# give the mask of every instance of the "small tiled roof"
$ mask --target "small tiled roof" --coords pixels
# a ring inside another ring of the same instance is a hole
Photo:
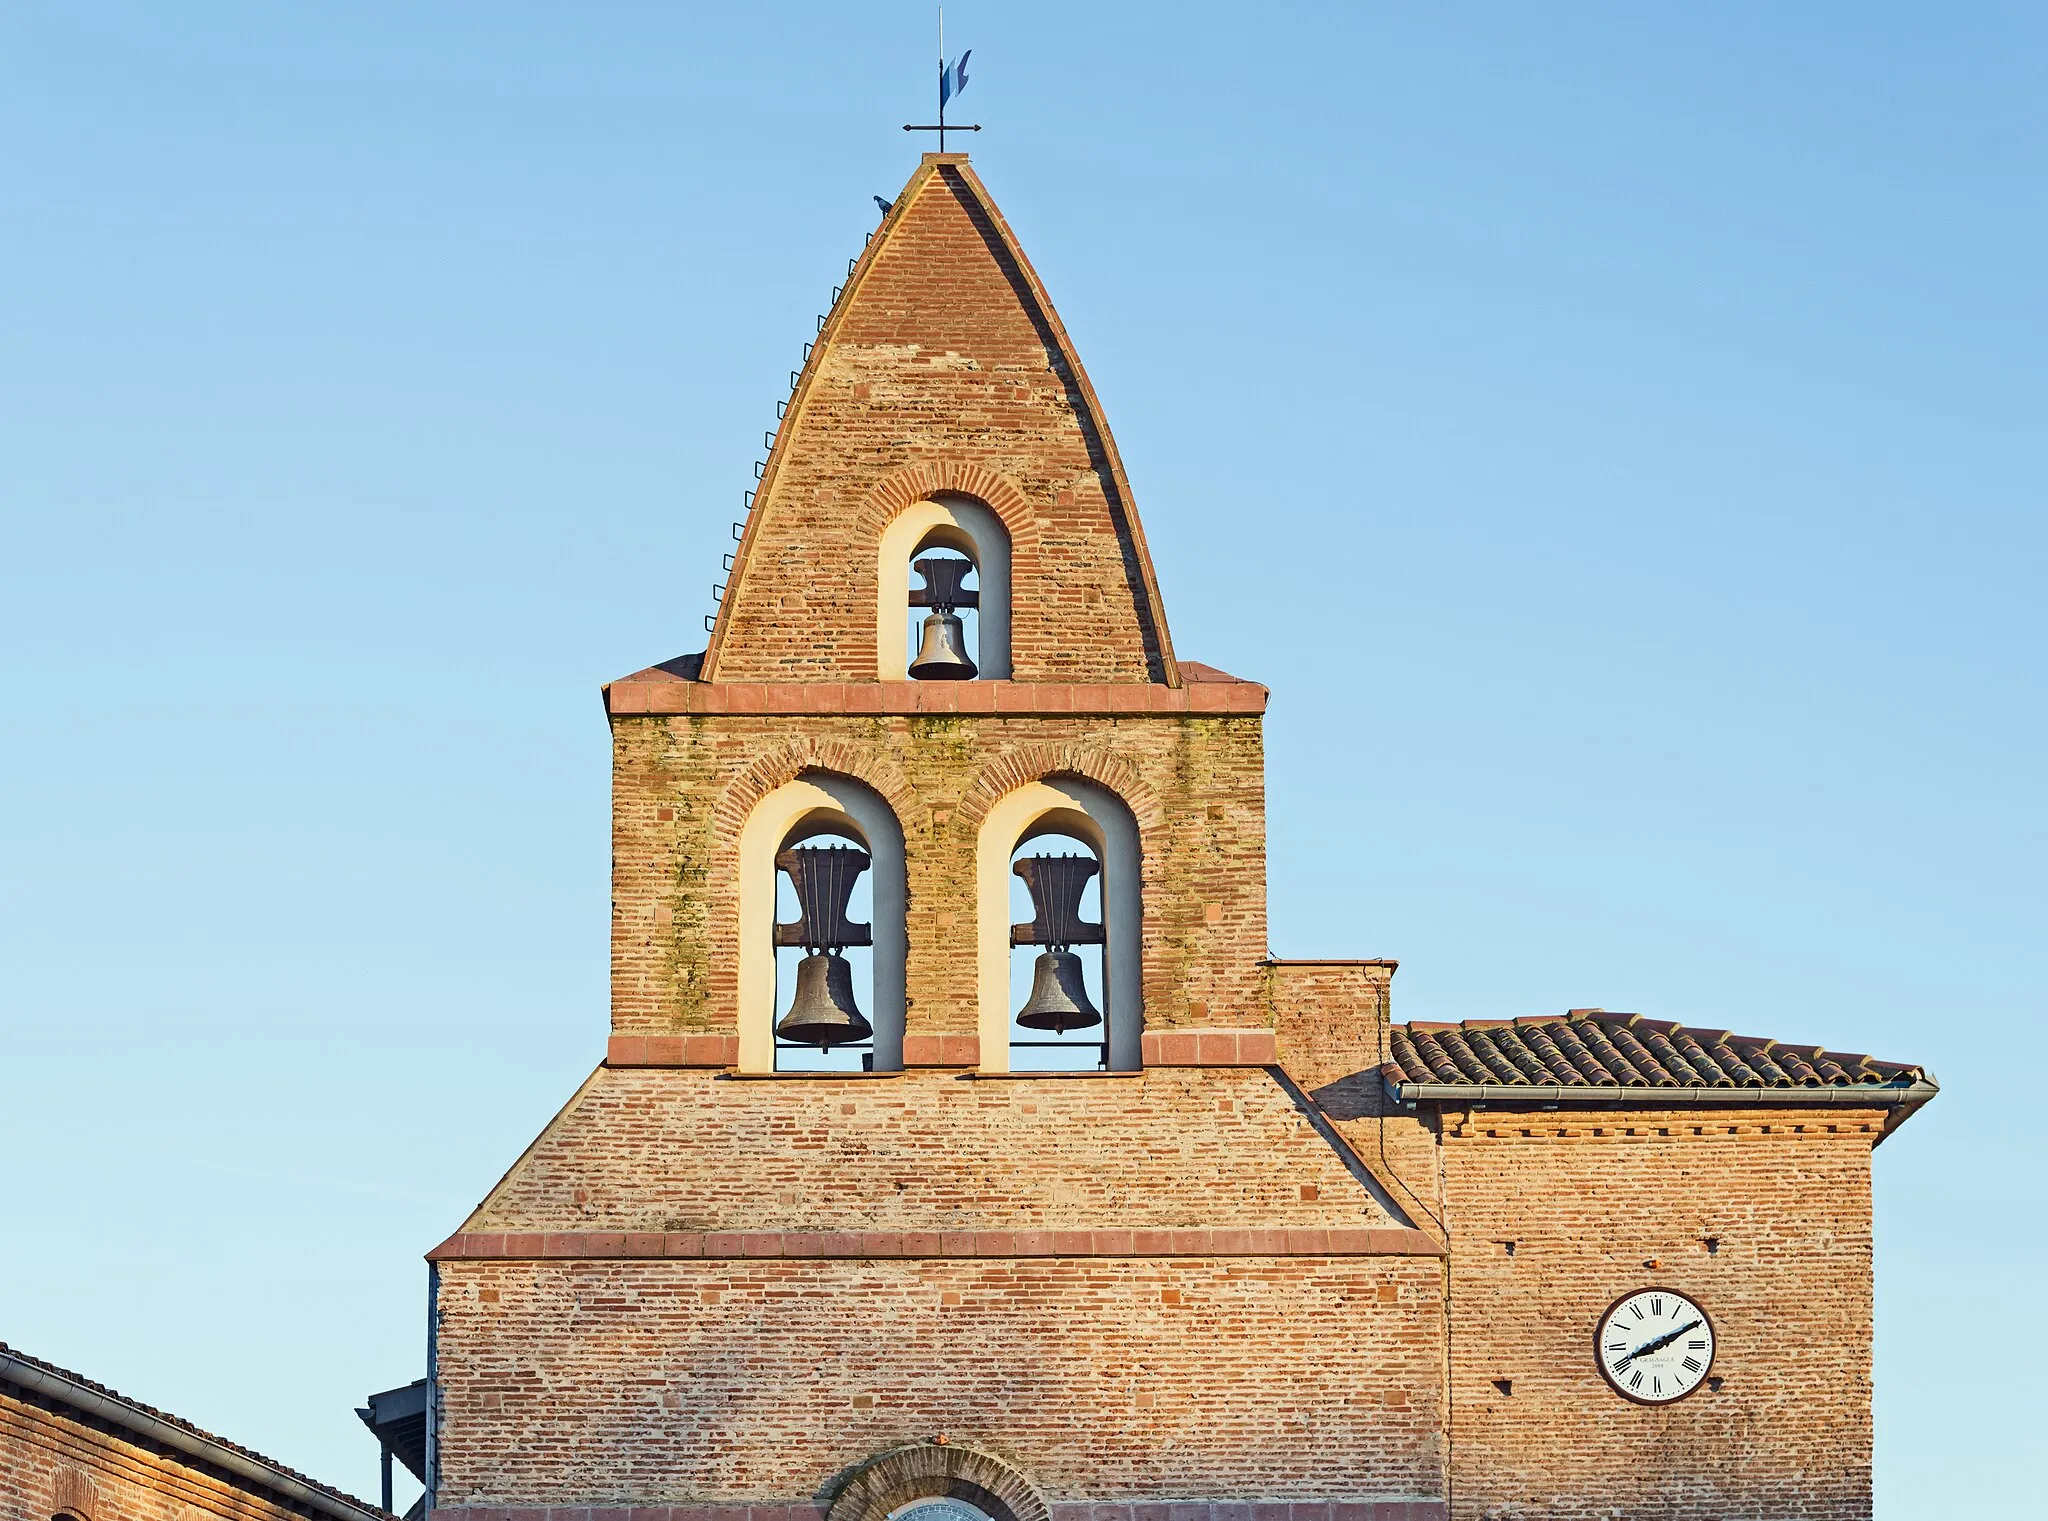
[[[145,1440],[158,1439],[169,1434],[149,1429],[151,1423],[182,1433],[201,1448],[211,1448],[243,1460],[245,1464],[267,1472],[270,1479],[283,1482],[282,1492],[313,1509],[323,1510],[337,1521],[396,1521],[377,1506],[322,1483],[258,1453],[206,1431],[181,1418],[137,1401],[105,1386],[0,1342],[0,1382],[18,1383],[61,1403],[69,1392],[99,1398],[87,1402],[97,1407],[93,1413]]]
[[[1390,1084],[1589,1089],[1871,1089],[1883,1093],[1930,1083],[1920,1067],[1770,1040],[1603,1010],[1572,1010],[1565,1016],[1397,1025],[1391,1027],[1391,1058],[1381,1069]]]

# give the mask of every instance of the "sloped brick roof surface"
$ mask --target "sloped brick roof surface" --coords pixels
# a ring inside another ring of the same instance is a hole
[[[1381,1070],[1391,1083],[1638,1088],[1785,1089],[1864,1086],[1901,1088],[1926,1078],[1920,1067],[1703,1028],[1606,1011],[1573,1011],[1565,1016],[1447,1023],[1419,1022],[1391,1026],[1391,1059]]]
[[[76,1373],[39,1359],[0,1341],[0,1354],[135,1412],[228,1451],[329,1498],[354,1513],[365,1516],[388,1516],[379,1507],[321,1482],[254,1451],[205,1430],[177,1416],[145,1404]],[[148,1431],[138,1427],[136,1434],[148,1439]],[[44,1396],[62,1400],[62,1394]]]

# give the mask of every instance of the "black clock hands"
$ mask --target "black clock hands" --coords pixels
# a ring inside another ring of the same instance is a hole
[[[1613,1365],[1618,1372],[1637,1358],[1661,1349],[1704,1322],[1697,1318],[1692,1321],[1647,1343],[1631,1352]]]

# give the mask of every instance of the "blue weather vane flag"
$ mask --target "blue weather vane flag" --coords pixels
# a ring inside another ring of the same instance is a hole
[[[948,102],[963,91],[968,83],[967,64],[971,54],[971,49],[963,51],[957,63],[948,66],[942,55],[939,84],[940,106],[942,111]]]

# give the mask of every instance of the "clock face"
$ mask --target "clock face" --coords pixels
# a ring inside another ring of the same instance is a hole
[[[1715,1353],[1715,1333],[1705,1310],[1687,1296],[1665,1288],[1643,1288],[1620,1298],[1603,1314],[1596,1327],[1595,1360],[1604,1378],[1619,1395],[1638,1403],[1663,1405],[1694,1392],[1707,1378]]]

